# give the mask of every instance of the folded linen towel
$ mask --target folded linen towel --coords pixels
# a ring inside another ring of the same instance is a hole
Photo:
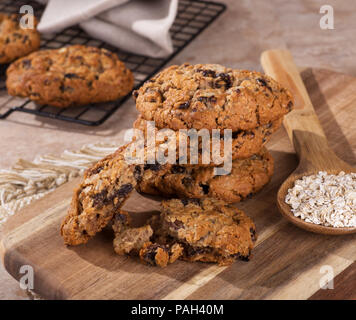
[[[55,33],[73,25],[79,24],[81,28],[93,37],[104,41],[123,50],[153,57],[163,57],[173,53],[173,47],[169,32],[169,30],[174,21],[177,12],[178,0],[62,0],[38,0],[39,2],[47,4],[37,29],[42,33]]]

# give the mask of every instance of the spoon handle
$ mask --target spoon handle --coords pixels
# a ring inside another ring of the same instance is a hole
[[[322,157],[334,156],[333,151],[329,148],[326,137],[318,119],[311,101],[292,56],[288,50],[269,50],[262,53],[261,59],[261,63],[266,73],[277,81],[283,86],[289,89],[293,96],[294,100],[294,110],[285,116],[283,124],[294,147],[301,161],[307,160],[309,166],[320,167],[328,167],[331,165],[327,159],[325,164]]]

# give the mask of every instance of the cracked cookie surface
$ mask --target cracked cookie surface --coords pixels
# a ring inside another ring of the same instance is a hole
[[[36,50],[40,47],[40,35],[36,28],[37,22],[34,17],[34,29],[25,29],[21,28],[20,23],[20,16],[15,14],[7,15],[9,14],[0,13],[0,64],[5,64],[11,62],[16,59],[24,56]]]
[[[292,110],[293,105],[292,98],[289,92],[268,76],[257,72],[227,68],[216,64],[205,64],[191,65],[187,63],[179,66],[175,65],[165,69],[149,80],[134,94],[137,109],[145,120],[155,121],[155,125],[159,128],[170,128],[175,130],[188,128],[203,129],[230,129],[234,131],[253,129],[279,119]]]
[[[159,165],[145,166],[142,179],[136,188],[139,192],[170,197],[172,196],[182,198],[200,198],[209,197],[223,200],[230,203],[234,202],[238,202],[248,197],[262,189],[269,181],[273,173],[274,163],[272,156],[264,147],[260,152],[248,159],[233,161],[231,173],[227,175],[214,175],[214,167],[204,167],[173,165]]]
[[[188,261],[216,262],[222,265],[229,265],[237,259],[248,260],[252,249],[256,240],[256,229],[254,224],[250,218],[242,211],[222,201],[207,198],[205,199],[173,199],[161,202],[161,213],[162,227],[167,233],[167,234],[184,247],[182,258]]]
[[[158,239],[158,235],[153,233],[158,230],[156,219],[149,219],[150,223],[140,227],[132,227],[131,224],[132,220],[128,212],[121,210],[113,216],[112,227],[114,231],[115,237],[113,242],[114,250],[118,255],[138,255],[141,261],[150,265],[164,267],[171,263],[175,262],[182,254],[183,248],[179,243],[168,243],[167,237]],[[159,240],[161,242],[155,242]]]
[[[150,217],[144,226],[134,228],[130,226],[128,213],[122,211],[114,217],[113,228],[115,233],[114,246],[115,252],[120,255],[138,255],[143,263],[154,266],[165,267],[179,259],[190,261],[214,262],[223,265],[229,265],[237,259],[248,261],[252,249],[257,238],[255,226],[251,219],[240,210],[222,201],[209,198],[203,199],[173,199],[161,202],[161,214]]]
[[[105,49],[80,45],[71,46],[52,50],[43,50],[35,52],[12,63],[7,71],[7,79],[6,84],[9,94],[15,96],[26,97],[40,104],[46,104],[58,107],[66,107],[94,103],[112,101],[126,95],[132,90],[134,82],[133,76],[130,70],[118,59],[117,55]]]
[[[64,239],[65,244],[74,245],[85,243],[98,232],[102,230],[112,219],[117,212],[118,214],[121,207],[134,189],[137,182],[141,179],[142,169],[141,165],[133,165],[128,164],[124,157],[124,151],[126,146],[120,148],[114,153],[101,160],[85,172],[82,182],[74,192],[73,198],[67,214],[61,226],[61,234]]]

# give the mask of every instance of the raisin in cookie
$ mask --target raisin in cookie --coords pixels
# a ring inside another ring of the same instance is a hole
[[[249,130],[241,130],[232,132],[232,142],[231,159],[246,159],[259,152],[264,145],[269,141],[271,136],[276,130],[280,128],[283,119],[280,118],[262,126]],[[190,164],[190,145],[192,142],[192,147],[198,151],[198,164],[202,165],[207,164],[212,165],[214,157],[210,156],[210,163],[203,163],[202,152],[202,139],[196,139],[197,147],[193,141],[185,131],[181,130],[182,131],[174,131],[175,135],[175,143],[168,143],[169,148],[176,149],[176,156],[178,161],[180,159],[179,148],[180,139],[185,140],[187,147],[186,151],[187,163]],[[133,125],[134,128],[142,131],[147,140],[147,133],[157,136],[159,128],[152,127],[150,123],[139,116]],[[206,149],[210,152],[218,152],[218,156],[224,157],[224,132],[221,130],[220,137],[220,147],[216,151],[212,147],[212,139],[210,139],[210,146]],[[167,144],[167,140],[157,141],[156,149],[160,149],[160,145]],[[164,135],[166,129],[164,129],[161,134]]]
[[[216,262],[222,265],[226,265],[230,264],[238,258],[244,260],[248,260],[252,249],[256,240],[256,233],[255,226],[251,219],[244,213],[236,208],[221,201],[207,198],[199,200],[175,199],[163,201],[161,211],[162,226],[170,236],[184,247],[182,258],[188,261]]]
[[[142,169],[141,165],[129,165],[125,159],[124,154],[125,146],[118,149],[115,153],[108,156],[96,164],[85,172],[84,177],[81,183],[74,193],[68,213],[61,226],[61,234],[64,238],[64,242],[69,245],[76,245],[85,243],[98,232],[102,230],[112,219],[115,213],[117,213],[135,187],[137,182],[141,179]]]
[[[132,220],[128,212],[123,210],[119,210],[119,211],[115,213],[113,218],[112,221],[112,228],[115,234],[118,234],[129,228],[131,224],[131,220]]]
[[[118,98],[126,95],[132,90],[134,81],[131,71],[125,67],[124,63],[120,61],[116,55],[104,49],[79,45],[74,45],[68,47],[52,50],[44,50],[33,53],[12,63],[7,71],[7,79],[6,84],[9,94],[15,96],[26,97],[40,104],[47,104],[58,107],[64,107],[116,100]]]
[[[7,15],[9,14],[0,13],[0,64],[5,64],[10,62],[20,57],[22,57],[36,50],[40,47],[40,36],[36,28],[37,23],[34,17],[34,29],[25,29],[21,28],[20,23],[20,16],[15,14]]]
[[[150,265],[164,267],[171,263],[175,262],[179,258],[182,256],[184,248],[181,244],[177,243],[171,244],[173,245],[148,242],[146,242],[139,252],[140,260]]]
[[[206,167],[171,165],[170,166],[164,165],[146,166],[143,174],[143,178],[137,186],[139,192],[170,197],[171,196],[183,198],[197,198],[210,197],[220,199],[230,203],[240,201],[262,189],[269,181],[273,173],[274,163],[272,156],[264,147],[259,153],[247,159],[233,161],[231,173],[227,175],[214,175],[214,167]]]
[[[265,125],[282,117],[292,110],[293,105],[292,98],[289,92],[268,76],[257,72],[227,68],[216,64],[200,64],[196,65],[184,64],[180,66],[172,66],[162,71],[144,84],[138,91],[134,92],[137,108],[145,120],[155,121],[155,125],[159,128],[167,127],[175,130],[188,128],[203,129],[230,129],[234,131],[243,130],[250,130]]]

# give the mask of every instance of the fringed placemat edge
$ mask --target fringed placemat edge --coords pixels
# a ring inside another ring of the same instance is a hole
[[[80,150],[74,151],[65,150],[60,156],[48,155],[38,156],[32,161],[27,161],[20,158],[11,169],[7,170],[4,169],[0,170],[0,225],[6,221],[8,217],[14,214],[33,201],[41,198],[61,185],[82,174],[85,170],[96,162],[109,154],[113,153],[123,143],[118,142],[114,143],[104,143],[86,144]]]

